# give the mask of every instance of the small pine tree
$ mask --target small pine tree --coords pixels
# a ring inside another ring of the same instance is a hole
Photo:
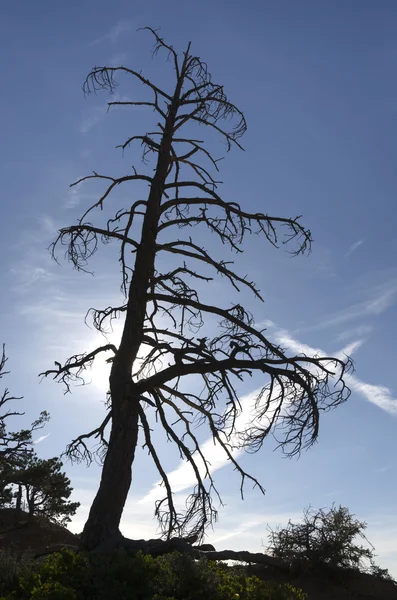
[[[40,459],[35,453],[27,456],[23,464],[9,473],[9,481],[18,486],[19,490],[23,490],[30,518],[41,516],[64,526],[72,518],[81,503],[68,501],[73,490],[66,474],[61,471],[63,464],[59,458]]]
[[[12,499],[12,490],[10,486],[10,472],[29,457],[33,451],[33,432],[42,428],[49,419],[49,414],[45,411],[41,412],[38,419],[32,423],[30,427],[17,431],[10,431],[8,425],[8,420],[10,417],[21,416],[25,414],[8,408],[10,402],[19,400],[22,398],[12,396],[7,388],[0,395],[0,507],[4,507],[11,503]],[[7,360],[5,349],[4,343],[0,355],[0,380],[9,373],[5,368]]]

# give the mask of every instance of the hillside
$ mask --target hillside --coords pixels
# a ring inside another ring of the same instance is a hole
[[[6,509],[0,509],[0,548],[8,548],[17,554],[21,554],[28,551],[38,552],[43,551],[46,546],[55,544],[74,545],[78,544],[78,537],[63,527],[35,517],[29,522],[27,513],[22,513],[22,518],[16,521],[15,514],[15,510],[11,508]]]

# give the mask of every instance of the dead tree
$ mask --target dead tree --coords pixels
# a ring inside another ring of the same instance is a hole
[[[119,177],[95,172],[71,185],[92,181],[104,183],[104,194],[86,210],[77,223],[61,229],[51,251],[62,245],[75,268],[84,270],[101,242],[119,244],[123,299],[119,305],[90,310],[96,330],[104,333],[113,319],[123,319],[123,333],[118,347],[108,343],[89,352],[73,356],[43,374],[64,383],[68,391],[72,382],[81,380],[99,354],[110,352],[109,404],[106,416],[100,426],[72,441],[66,452],[73,459],[93,459],[89,439],[96,439],[104,458],[101,482],[81,538],[82,547],[90,550],[111,539],[120,544],[119,524],[131,482],[131,471],[139,435],[157,467],[164,489],[164,499],[156,503],[155,511],[166,538],[192,533],[200,537],[216,516],[217,493],[208,462],[195,435],[194,424],[206,422],[214,439],[241,476],[241,491],[247,478],[263,492],[263,486],[241,468],[232,451],[236,444],[255,452],[271,431],[287,454],[295,454],[317,440],[320,412],[339,405],[350,394],[342,379],[349,363],[330,357],[292,356],[265,336],[265,330],[256,328],[253,317],[239,302],[223,307],[205,300],[206,283],[221,276],[237,291],[246,290],[262,300],[255,283],[236,272],[231,262],[215,257],[203,246],[200,230],[207,228],[224,246],[239,253],[248,234],[259,233],[274,246],[295,241],[294,255],[310,250],[311,235],[298,218],[271,217],[267,214],[247,211],[236,202],[223,200],[218,190],[218,160],[193,131],[216,133],[230,151],[233,147],[241,148],[240,139],[246,130],[244,114],[229,101],[222,86],[212,82],[206,63],[192,53],[190,43],[180,55],[153,30],[148,28],[155,39],[154,54],[164,50],[173,68],[174,84],[166,92],[137,71],[126,67],[95,67],[84,81],[85,94],[106,90],[112,93],[121,74],[141,84],[149,95],[147,101],[109,101],[109,109],[115,105],[128,107],[145,106],[153,110],[157,123],[152,131],[130,136],[120,145],[123,151],[136,144],[142,145],[144,167]],[[172,490],[160,457],[152,441],[152,419],[156,419],[194,471],[197,484],[182,513],[175,507]],[[256,372],[263,373],[264,385],[256,400],[256,413],[251,425],[243,431],[236,431],[236,420],[241,410],[235,384]],[[114,189],[145,181],[148,187],[147,199],[136,198],[129,207],[114,209]],[[190,375],[201,379],[202,390],[195,393],[185,382]],[[219,322],[215,334],[208,320]],[[113,216],[100,219],[102,209]],[[144,168],[153,159],[153,172]]]

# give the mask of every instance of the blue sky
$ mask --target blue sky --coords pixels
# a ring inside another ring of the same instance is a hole
[[[96,188],[88,185],[69,190],[68,184],[93,170],[125,175],[134,160],[132,154],[121,155],[114,147],[128,135],[143,132],[153,115],[139,111],[106,113],[107,95],[84,98],[80,86],[92,65],[124,63],[139,69],[166,86],[171,72],[161,57],[150,59],[151,38],[135,29],[147,25],[159,28],[173,47],[183,50],[189,40],[236,105],[244,111],[248,122],[244,153],[233,151],[222,164],[223,196],[250,209],[286,216],[303,215],[303,223],[313,231],[314,243],[310,257],[292,258],[282,250],[276,251],[256,238],[249,241],[236,266],[256,280],[266,300],[263,305],[243,296],[258,321],[269,321],[269,335],[296,350],[334,352],[351,349],[357,370],[349,382],[353,392],[348,403],[323,417],[318,444],[298,460],[284,460],[270,441],[261,453],[240,458],[265,485],[266,497],[248,489],[244,503],[239,500],[237,476],[220,459],[216,478],[226,504],[209,539],[219,548],[260,550],[267,537],[267,527],[299,518],[305,506],[344,505],[369,524],[368,537],[375,545],[379,563],[397,576],[397,495],[396,474],[397,386],[395,364],[397,300],[397,171],[394,166],[397,154],[397,7],[395,1],[331,0],[226,1],[145,2],[92,0],[2,2],[0,28],[3,89],[0,119],[1,220],[0,245],[1,252],[0,341],[6,342],[12,372],[6,383],[15,394],[26,396],[21,403],[29,419],[45,408],[53,415],[39,448],[41,456],[58,455],[72,437],[100,421],[105,397],[106,373],[103,363],[94,367],[92,386],[76,388],[66,397],[60,386],[48,380],[39,384],[38,373],[72,353],[90,349],[99,340],[82,322],[87,308],[117,301],[119,284],[115,255],[105,249],[95,262],[95,277],[74,272],[65,261],[60,268],[52,261],[46,249],[58,227],[71,223],[95,196]],[[124,533],[136,537],[154,535],[153,504],[157,474],[141,451],[133,471],[133,486],[123,522]],[[65,466],[82,506],[72,526],[80,531],[98,482],[99,467]],[[162,453],[183,500],[189,478],[158,431]],[[229,302],[230,291],[223,282],[216,283],[220,301]],[[261,382],[257,379],[240,390],[248,398]],[[119,89],[120,97],[135,93],[128,85]]]

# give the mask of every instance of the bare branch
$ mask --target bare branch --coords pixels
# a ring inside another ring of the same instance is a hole
[[[166,118],[166,117],[165,113],[161,110],[157,102],[153,102],[133,101],[113,101],[107,103],[109,109],[110,108],[114,106],[150,106],[154,108],[160,115],[162,118]]]
[[[107,344],[97,348],[89,353],[78,354],[71,357],[65,362],[63,366],[59,363],[55,361],[56,369],[50,369],[38,375],[42,377],[47,377],[53,374],[53,379],[65,385],[65,394],[70,392],[70,383],[76,383],[81,385],[85,384],[83,373],[92,366],[93,361],[98,354],[111,350],[116,356],[117,348],[112,344]]]
[[[107,180],[112,182],[105,192],[96,203],[91,206],[82,216],[80,219],[80,222],[85,221],[84,220],[91,211],[97,208],[103,209],[103,203],[105,200],[115,187],[127,181],[132,181],[141,180],[146,181],[150,183],[152,182],[152,178],[148,176],[141,174],[134,173],[134,175],[130,175],[119,178],[114,178],[109,176],[101,175],[95,172],[94,171],[93,175],[86,176],[81,178],[69,186],[73,187],[80,184],[85,181],[95,179]]]
[[[174,506],[172,490],[165,470],[164,470],[151,438],[151,434],[148,422],[142,407],[139,407],[139,415],[143,427],[145,439],[145,446],[147,446],[149,452],[156,466],[163,483],[166,489],[166,498],[168,510],[168,526],[165,533],[168,540],[174,532],[176,527],[178,530],[178,514]],[[161,509],[162,501],[156,505],[156,513],[159,513]]]
[[[144,31],[146,30],[152,33],[156,40],[156,44],[153,51],[153,55],[155,56],[159,50],[163,48],[166,49],[173,58],[174,65],[176,77],[177,81],[180,77],[180,70],[178,58],[178,55],[172,46],[165,43],[163,38],[160,37],[158,33],[159,29],[154,29],[150,27],[145,27],[138,29]]]
[[[108,446],[108,442],[104,436],[105,429],[111,420],[111,414],[110,410],[101,424],[101,425],[90,432],[79,436],[69,443],[63,455],[70,459],[73,462],[86,462],[87,466],[91,464],[95,455],[99,456],[101,462]],[[92,439],[92,438],[99,439],[96,449],[94,453],[88,448],[86,441]]]
[[[206,251],[195,244],[191,241],[179,241],[161,245],[157,245],[158,251],[165,251],[178,254],[201,261],[215,268],[217,272],[227,277],[234,288],[238,291],[240,290],[236,282],[238,282],[247,287],[253,292],[256,297],[263,301],[263,299],[254,284],[255,283],[249,281],[233,272],[226,266],[228,263],[221,261],[214,261]],[[193,249],[197,252],[191,252],[182,248],[186,246]]]
[[[159,88],[147,79],[143,77],[141,73],[138,72],[123,66],[115,67],[94,67],[89,74],[86,79],[83,86],[83,91],[85,95],[96,93],[101,90],[107,90],[113,94],[117,85],[115,78],[115,74],[119,72],[125,73],[131,75],[143,84],[153,90],[157,94],[170,101],[172,98],[165,92]]]

